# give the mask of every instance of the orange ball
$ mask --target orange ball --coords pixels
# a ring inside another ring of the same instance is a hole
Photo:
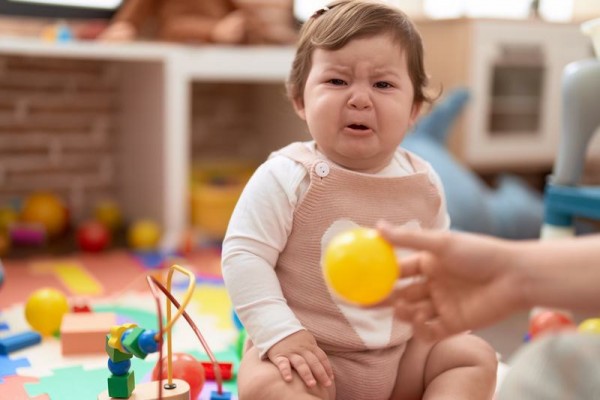
[[[49,236],[56,236],[63,232],[67,224],[67,214],[66,209],[62,201],[54,194],[47,192],[39,192],[31,195],[26,199],[21,214],[21,220],[25,222],[34,223],[40,223],[45,227],[46,231]]]

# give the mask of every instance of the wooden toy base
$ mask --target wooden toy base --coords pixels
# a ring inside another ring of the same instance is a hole
[[[151,382],[137,384],[132,395],[128,400],[158,400],[158,390],[157,381],[153,381]],[[190,400],[190,388],[187,382],[177,379],[173,379],[173,383],[177,385],[176,389],[166,390],[163,385],[162,396],[162,399],[167,400]],[[98,400],[113,400],[113,398],[108,395],[108,389],[98,395]],[[164,385],[168,381],[163,379],[162,384]]]

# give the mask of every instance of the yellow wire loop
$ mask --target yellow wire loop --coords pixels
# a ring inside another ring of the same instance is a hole
[[[178,265],[172,265],[168,271],[167,282],[167,290],[171,292],[172,277],[175,270],[176,270],[189,277],[189,281],[188,287],[180,306],[177,312],[173,318],[171,318],[171,310],[172,304],[168,298],[166,300],[167,311],[166,316],[168,323],[163,329],[161,333],[167,333],[167,356],[168,384],[172,384],[172,336],[171,331],[172,327],[176,321],[183,313],[191,300],[195,286],[195,275],[190,271]]]

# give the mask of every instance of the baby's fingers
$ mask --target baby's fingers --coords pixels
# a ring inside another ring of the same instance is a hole
[[[276,365],[280,372],[285,382],[291,382],[292,380],[292,372],[290,362],[286,357],[281,356],[277,356],[272,362]]]
[[[308,364],[311,371],[313,375],[320,384],[328,388],[331,384],[330,374],[327,370],[323,362],[314,354],[309,352],[305,354],[305,359]],[[328,365],[328,360],[325,360],[327,363]]]
[[[297,354],[290,355],[290,360],[291,364],[296,371],[300,377],[308,387],[312,387],[317,384],[310,367],[305,359],[305,358]]]
[[[320,361],[324,368],[328,376],[331,380],[334,380],[334,374],[333,369],[331,366],[329,359],[324,351],[319,348],[318,348],[316,352],[315,353],[317,357]]]

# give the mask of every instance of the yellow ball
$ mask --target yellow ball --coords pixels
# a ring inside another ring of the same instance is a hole
[[[25,306],[25,318],[33,329],[43,335],[51,335],[59,331],[64,314],[68,312],[69,308],[66,296],[58,290],[51,288],[43,288],[34,292],[28,299]]]
[[[383,300],[389,295],[400,274],[400,269],[392,246],[378,234],[376,230],[364,228],[357,228],[342,233],[334,237],[327,247],[324,258],[324,275],[326,281],[335,294],[348,302],[363,305],[371,305]]]
[[[600,334],[600,318],[590,318],[592,319],[587,319],[582,322],[578,327],[578,332],[585,333]]]
[[[11,208],[7,208],[3,207],[4,208],[0,208],[0,232],[8,231],[9,226],[18,221],[18,213]]]
[[[94,211],[95,219],[100,222],[111,231],[115,231],[120,227],[122,223],[122,219],[120,210],[116,203],[109,201],[104,201],[97,204]]]
[[[156,249],[161,236],[160,228],[156,223],[150,220],[141,220],[134,223],[130,228],[128,232],[128,240],[130,247],[136,250],[147,251]]]

